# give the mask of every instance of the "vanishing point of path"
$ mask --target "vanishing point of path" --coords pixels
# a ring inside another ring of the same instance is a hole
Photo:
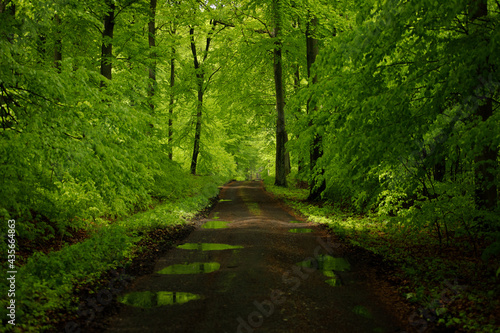
[[[402,332],[402,327],[389,308],[380,300],[371,283],[365,276],[361,265],[343,257],[338,245],[329,239],[325,231],[309,223],[302,223],[263,190],[261,182],[232,182],[223,188],[220,195],[221,200],[215,207],[204,226],[196,230],[179,246],[169,252],[157,261],[154,273],[137,279],[122,297],[123,304],[118,315],[109,319],[107,324],[108,332],[184,332],[207,333],[242,332]],[[309,229],[295,232],[289,229]]]

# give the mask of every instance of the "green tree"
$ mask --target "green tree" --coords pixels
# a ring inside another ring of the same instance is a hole
[[[283,77],[283,68],[282,45],[281,37],[282,21],[281,14],[282,16],[282,0],[273,0],[272,4],[273,18],[273,26],[274,50],[273,48],[274,60],[273,64],[274,72],[277,119],[276,124],[276,168],[275,185],[287,187],[286,174],[286,150],[285,145],[287,141],[287,135],[285,125],[285,111],[284,113],[285,103]]]

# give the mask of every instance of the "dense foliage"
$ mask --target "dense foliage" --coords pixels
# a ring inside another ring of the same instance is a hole
[[[500,143],[498,105],[499,87],[498,66],[499,6],[495,1],[459,1],[433,2],[417,1],[382,1],[346,2],[343,7],[331,9],[331,15],[349,19],[344,25],[337,23],[334,38],[319,29],[316,35],[320,44],[318,58],[313,67],[317,82],[298,90],[289,105],[291,113],[302,112],[292,127],[297,139],[289,145],[307,164],[315,134],[322,136],[321,155],[311,168],[303,168],[303,179],[316,184],[321,181],[327,183],[321,197],[361,212],[375,211],[384,216],[396,217],[397,222],[420,229],[432,230],[440,239],[455,232],[470,236],[472,241],[483,236],[497,238],[499,229],[498,218],[498,150]],[[304,114],[306,102],[315,105]],[[310,15],[321,17],[323,12],[315,14],[311,8]]]
[[[440,247],[455,237],[466,237],[477,257],[497,261],[500,248],[498,151],[500,144],[498,103],[500,92],[499,64],[500,4],[492,0],[346,0],[170,1],[144,0],[56,0],[52,1],[0,0],[0,220],[16,219],[16,234],[22,244],[44,244],[67,238],[80,230],[92,231],[138,211],[180,199],[196,182],[189,174],[216,177],[217,181],[271,173],[279,186],[291,182],[310,189],[308,199],[326,201],[350,211],[375,214],[384,223],[417,233],[424,232],[438,240]],[[5,235],[7,226],[2,222],[0,231]]]
[[[125,267],[125,272],[129,264],[144,250],[139,244],[144,240],[148,241],[148,235],[158,230],[164,230],[168,232],[175,232],[179,226],[183,226],[200,210],[207,206],[210,199],[218,195],[218,185],[224,180],[218,177],[189,178],[189,186],[179,198],[172,198],[167,202],[157,206],[153,209],[110,223],[102,223],[87,230],[88,237],[82,241],[74,244],[68,244],[60,250],[46,253],[40,251],[33,254],[22,267],[17,269],[16,293],[16,326],[5,325],[0,330],[37,332],[54,330],[54,324],[70,322],[68,314],[77,313],[86,320],[92,320],[94,315],[83,311],[80,307],[89,300],[78,298],[78,292],[85,286],[99,285],[102,278],[112,270],[116,274],[116,268]],[[1,275],[0,292],[6,296],[8,288],[7,269],[3,269]],[[0,315],[6,319],[8,300],[2,297]],[[105,283],[101,288],[108,288],[110,283]],[[109,301],[107,297],[101,304],[107,304]],[[91,295],[96,292],[91,290]]]

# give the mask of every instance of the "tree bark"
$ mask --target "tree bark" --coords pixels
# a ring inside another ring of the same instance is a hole
[[[195,135],[194,140],[193,154],[191,164],[191,169],[190,167],[191,174],[195,175],[197,167],[198,159],[200,148],[202,118],[203,98],[203,83],[198,84],[198,99],[196,117]]]
[[[300,87],[300,67],[297,63],[296,68],[296,69],[294,73],[294,87],[295,91],[298,91]],[[304,160],[303,158],[300,154],[298,157],[298,179],[299,177],[300,179],[304,169]],[[296,111],[299,116],[301,112],[302,111],[300,105]],[[295,139],[299,140],[301,134],[297,134]],[[298,119],[298,115],[296,118]]]
[[[102,34],[103,42],[102,40],[101,57],[101,67],[100,72],[102,76],[109,80],[113,79],[112,78],[112,67],[113,45],[113,39],[115,20],[115,5],[113,1],[107,0],[106,3],[108,7],[107,11],[104,17],[104,29]],[[101,87],[105,86],[104,79],[101,82]]]
[[[286,175],[286,153],[285,146],[287,139],[285,124],[285,118],[284,107],[285,103],[284,98],[282,59],[282,45],[280,40],[281,16],[280,10],[281,0],[273,0],[274,30],[273,37],[275,38],[274,49],[274,65],[273,63],[274,73],[277,119],[276,128],[276,154],[275,177],[275,185],[285,187],[287,186]]]
[[[157,55],[156,52],[156,27],[155,23],[156,15],[157,0],[150,0],[150,18],[148,24],[148,39],[150,51],[149,81],[148,86],[148,90],[149,106],[153,114],[155,107],[153,99],[155,95],[156,85],[157,85],[156,76],[156,69],[157,65],[156,60]]]
[[[495,171],[498,167],[497,157],[498,159],[498,151],[490,146],[483,146],[480,154],[475,157],[475,173],[476,189],[475,193],[476,197],[476,202],[479,208],[487,210],[494,210],[498,204],[498,190],[495,184]],[[477,114],[482,121],[487,121],[493,114],[492,99],[488,98],[486,103],[478,107]]]
[[[169,110],[168,133],[168,146],[169,151],[168,156],[170,160],[173,160],[173,150],[172,146],[173,134],[173,119],[174,101],[175,95],[174,91],[175,79],[175,47],[172,47],[171,51],[172,53],[170,61],[170,91]],[[173,33],[175,34],[175,29]]]
[[[495,184],[495,176],[498,165],[498,152],[497,147],[492,147],[486,144],[479,155],[475,157],[475,177],[476,189],[475,193],[476,203],[480,209],[489,210],[494,210],[498,204],[498,190]],[[473,22],[478,19],[488,17],[488,11],[487,0],[471,0],[470,7],[471,21]],[[488,120],[493,114],[493,103],[491,97],[487,97],[486,102],[477,108],[476,113],[480,120],[484,122]],[[479,76],[485,76],[490,70],[488,62],[484,63],[478,69]],[[480,39],[481,30],[475,32]]]
[[[321,199],[321,194],[326,188],[326,184],[323,177],[324,173],[324,169],[317,166],[317,162],[323,156],[322,143],[322,137],[320,133],[315,133],[313,139],[310,150],[310,192],[307,200],[314,201]],[[318,24],[318,19],[313,17],[307,22],[306,35],[307,71],[310,84],[311,85],[317,84],[317,76],[312,74],[311,69],[319,52],[318,41],[314,36],[315,30]],[[307,111],[310,116],[318,110],[315,101],[309,98],[307,105]],[[312,121],[309,125],[313,126]]]
[[[204,94],[204,84],[205,78],[204,71],[201,64],[207,59],[211,41],[211,32],[206,40],[205,51],[203,57],[202,63],[199,62],[198,59],[194,37],[194,28],[190,28],[191,49],[193,57],[194,67],[196,73],[197,85],[198,98],[197,102],[196,119],[193,153],[192,157],[190,170],[191,174],[195,175],[196,173],[197,166],[200,149],[201,132],[202,120],[203,100]],[[211,22],[213,25],[212,32],[215,27],[216,23],[215,22]]]

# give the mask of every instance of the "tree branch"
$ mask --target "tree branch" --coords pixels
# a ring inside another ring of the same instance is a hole
[[[210,32],[209,32],[207,37],[206,44],[205,52],[203,58],[203,62],[207,59],[208,55],[208,53],[212,37],[211,37],[214,33],[217,23],[216,21],[212,21],[211,24],[212,24],[212,28]]]
[[[195,69],[198,69],[200,67],[198,61],[196,48],[194,36],[194,28],[192,27],[190,27],[190,32],[189,30],[190,38],[190,44],[193,57],[194,61],[194,65]]]
[[[210,82],[212,78],[222,67],[221,66],[217,68],[209,77],[207,81],[207,83],[204,89],[205,92],[206,90],[207,89]]]

